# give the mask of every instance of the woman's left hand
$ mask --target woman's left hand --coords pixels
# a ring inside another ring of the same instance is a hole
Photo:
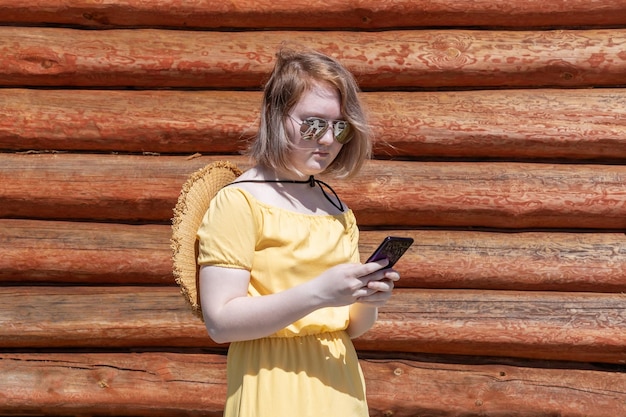
[[[365,303],[369,305],[379,307],[384,305],[391,296],[393,290],[395,285],[394,283],[400,279],[399,273],[393,269],[382,269],[384,270],[377,271],[376,274],[383,274],[383,278],[379,279],[371,280],[367,282],[367,288],[376,292],[359,298],[357,302],[361,303]]]

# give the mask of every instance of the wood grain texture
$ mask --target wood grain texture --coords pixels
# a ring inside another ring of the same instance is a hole
[[[41,150],[107,152],[155,152],[188,154],[198,152],[217,154],[236,153],[246,147],[246,140],[256,134],[261,98],[259,93],[224,91],[197,92],[189,91],[101,91],[83,90],[70,92],[63,90],[0,89],[0,149],[23,150]]]
[[[451,417],[466,416],[517,417],[558,416],[593,416],[602,417],[623,414],[626,410],[626,403],[623,399],[625,373],[597,372],[589,368],[569,365],[569,368],[557,366],[535,367],[523,362],[481,364],[420,361],[416,360],[398,360],[386,359],[361,361],[368,388],[368,402],[373,415],[382,417],[395,416],[438,416]]]
[[[7,415],[21,413],[53,415],[198,416],[220,416],[225,398],[225,356],[216,354],[143,352],[139,353],[0,353],[0,399],[0,413]],[[532,362],[513,362],[509,364],[471,364],[426,361],[418,356],[411,359],[360,359],[365,378],[371,417],[433,415],[445,417],[456,417],[460,415],[503,416],[514,410],[517,417],[534,417],[540,415],[584,415],[590,417],[618,416],[626,412],[626,374],[583,366],[567,369],[533,366]],[[64,397],[72,394],[72,401],[59,401],[59,397]]]
[[[120,285],[137,284],[170,285],[174,284],[169,240],[171,235],[171,227],[163,225],[129,225],[109,223],[57,222],[52,221],[0,220],[0,245],[2,252],[0,259],[0,281],[9,282],[98,284],[115,284]]]
[[[483,356],[506,356],[558,360],[569,360],[609,362],[622,364],[626,363],[626,311],[623,307],[625,294],[609,294],[550,292],[520,292],[464,290],[404,290],[395,292],[393,300],[382,309],[379,319],[372,330],[359,339],[359,348],[365,350],[388,350]]]
[[[370,161],[355,180],[331,181],[334,188],[353,210],[361,226],[444,227],[547,228],[626,229],[626,165],[576,165],[513,163],[463,163],[387,161]],[[156,156],[49,154],[23,155],[0,154],[0,217],[11,218],[102,220],[154,222],[169,222],[182,185],[192,172],[215,160],[224,160],[223,156],[191,158]],[[244,170],[248,165],[242,157],[228,157]]]
[[[411,236],[416,242],[396,266],[402,277],[396,285],[402,288],[457,288],[610,292],[626,292],[626,247],[622,233],[568,233],[546,232],[510,233],[453,231],[449,230],[395,230],[379,231],[361,230],[360,250],[363,262],[386,235]],[[173,285],[170,244],[171,228],[166,225],[132,225],[96,223],[19,220],[0,220],[0,245],[3,249],[0,259],[0,282],[41,283],[110,284],[127,285],[131,284]]]
[[[182,184],[189,174],[213,160],[231,159],[245,169],[248,162],[237,156],[257,127],[261,87],[273,65],[276,48],[287,39],[316,48],[341,60],[359,79],[375,135],[375,158],[355,181],[329,181],[354,211],[362,228],[360,249],[364,259],[385,234],[413,236],[416,243],[398,265],[403,278],[373,329],[355,341],[367,382],[371,416],[605,417],[626,415],[626,122],[626,25],[626,1],[592,0],[494,2],[490,0],[229,1],[141,0],[0,0],[0,415],[220,416],[225,392],[225,347],[212,342],[173,282],[169,247],[170,217]]]
[[[0,5],[0,21],[4,23],[31,24],[47,23],[105,28],[120,26],[149,26],[213,28],[347,28],[370,29],[404,27],[477,26],[535,27],[540,26],[610,26],[621,25],[626,19],[626,6],[620,0],[549,2],[534,0],[511,2],[495,2],[487,0],[459,0],[454,2],[431,0],[388,0],[347,2],[340,0],[317,2],[298,0],[259,1],[255,0],[234,0],[227,3],[204,0],[191,2],[179,0],[154,0],[147,2],[140,0],[114,0],[103,2],[83,0],[24,0],[17,2],[10,0],[1,0]]]
[[[623,84],[626,67],[623,50],[626,43],[626,29],[557,30],[553,31],[492,31],[470,30],[389,31],[375,32],[327,31],[314,32],[296,31],[214,32],[193,31],[133,30],[90,31],[55,28],[0,27],[0,86],[138,87],[149,88],[182,87],[205,88],[260,88],[272,68],[277,47],[285,40],[306,45],[338,58],[356,77],[364,89],[396,88],[527,87],[555,86],[562,87],[618,86]]]
[[[379,320],[369,332],[354,341],[357,349],[367,351],[403,352],[510,357],[622,364],[626,363],[626,317],[623,294],[457,290],[430,290],[398,289],[387,305],[380,310]],[[217,347],[207,335],[204,325],[191,311],[186,301],[175,287],[28,287],[0,287],[0,348],[128,348]]]
[[[411,236],[416,241],[395,267],[401,274],[401,279],[396,285],[402,288],[464,288],[510,290],[532,290],[610,292],[626,292],[626,237],[621,233],[560,233],[552,231],[542,232],[508,233],[443,230],[403,230],[385,231],[362,231],[360,248],[363,262],[385,235]]]
[[[567,90],[538,89],[532,90],[441,92],[379,92],[361,93],[370,116],[377,157],[430,158],[465,158],[570,161],[626,161],[626,92],[622,89]],[[234,154],[243,150],[257,130],[261,96],[258,92],[224,91],[74,91],[70,94],[65,90],[0,89],[0,149],[106,152],[130,152]]]
[[[150,353],[128,353],[90,354],[79,353],[61,354],[0,354],[0,373],[4,376],[0,381],[0,411],[1,415],[30,414],[34,415],[111,416],[221,416],[226,392],[225,356],[213,354],[175,354],[164,352]]]

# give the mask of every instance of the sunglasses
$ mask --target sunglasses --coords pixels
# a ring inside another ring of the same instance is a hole
[[[346,121],[338,120],[327,120],[317,117],[309,117],[300,122],[289,115],[290,118],[295,122],[300,123],[300,131],[302,139],[307,141],[314,140],[318,140],[325,134],[329,127],[332,127],[333,134],[336,141],[342,144],[348,143],[352,137],[350,124]]]

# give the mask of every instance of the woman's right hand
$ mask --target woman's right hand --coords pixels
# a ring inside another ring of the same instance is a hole
[[[393,281],[399,280],[399,275],[393,270],[385,268],[389,261],[385,259],[379,261],[362,264],[340,264],[329,269],[308,284],[313,286],[313,293],[317,295],[320,299],[321,307],[335,307],[349,305],[362,300],[366,300],[383,288],[393,288]],[[381,284],[386,281],[387,285]]]

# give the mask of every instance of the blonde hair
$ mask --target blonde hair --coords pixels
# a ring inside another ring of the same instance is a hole
[[[351,124],[351,140],[344,145],[334,160],[324,172],[339,177],[350,177],[355,175],[370,156],[372,147],[370,130],[364,109],[359,97],[360,90],[353,75],[335,59],[311,49],[295,49],[283,45],[276,55],[276,63],[264,90],[259,129],[256,137],[248,150],[248,155],[261,165],[277,170],[297,171],[290,162],[291,144],[284,125],[286,117],[303,95],[318,83],[326,83],[337,89],[340,96],[342,118]]]

